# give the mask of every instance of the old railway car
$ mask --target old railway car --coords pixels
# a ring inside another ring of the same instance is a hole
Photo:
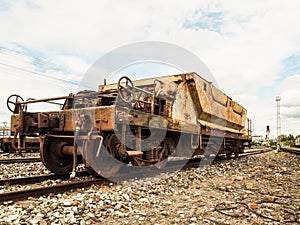
[[[245,109],[206,80],[195,73],[189,73],[132,81],[126,76],[120,78],[118,83],[100,85],[98,91],[84,91],[74,94],[53,98],[15,102],[14,113],[11,118],[11,131],[24,135],[29,135],[33,133],[38,133],[41,139],[41,145],[40,149],[43,162],[48,169],[57,174],[67,174],[73,171],[73,176],[77,164],[81,162],[85,163],[86,168],[93,173],[107,177],[116,174],[122,165],[129,164],[137,166],[157,165],[161,167],[170,155],[175,155],[191,157],[209,151],[216,154],[225,153],[228,157],[232,154],[237,155],[243,151],[246,144],[250,142],[250,131],[246,129],[247,118]],[[48,112],[26,112],[26,105],[42,101],[53,101],[65,98],[65,102],[61,110]]]
[[[32,152],[36,152],[39,150],[40,144],[40,138],[36,136],[30,136],[32,137],[26,136],[2,136],[4,137],[0,137],[0,147],[3,152],[8,153],[15,153],[17,154],[23,152],[21,151]]]
[[[300,148],[300,136],[298,135],[295,140],[295,147],[296,147]]]

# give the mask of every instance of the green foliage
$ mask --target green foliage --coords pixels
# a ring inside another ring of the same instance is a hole
[[[263,142],[259,141],[252,140],[251,145],[252,146],[260,146],[263,144],[261,143]]]
[[[287,135],[283,134],[278,137],[278,141],[280,142],[280,145],[288,147],[295,147],[295,142],[296,138],[291,134]]]
[[[276,146],[276,141],[272,140],[270,140],[270,145],[271,147]]]

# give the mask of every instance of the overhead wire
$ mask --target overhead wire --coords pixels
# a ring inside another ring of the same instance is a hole
[[[16,58],[20,60],[26,60],[28,61],[30,57],[33,61],[34,59],[33,65],[38,65],[42,67],[48,66],[48,63],[47,63],[43,60],[24,55],[23,53],[17,51],[13,51],[5,48],[4,47],[0,47],[0,54],[6,55]],[[36,75],[59,81],[77,86],[79,85],[79,82],[70,80],[67,80],[59,78],[55,78],[46,74],[44,74],[40,72],[33,71],[28,69],[25,69],[21,67],[9,64],[10,63],[5,62],[4,63],[2,59],[2,62],[0,62],[1,65],[26,72],[35,74]]]
[[[22,59],[28,60],[28,58],[30,58],[34,60],[35,62],[39,62],[39,64],[44,65],[42,64],[46,65],[49,63],[47,62],[43,59],[33,57],[25,55],[24,54],[23,52],[12,50],[5,48],[0,46],[0,53],[3,54],[10,56],[16,57]]]
[[[12,51],[10,51],[4,50],[6,51],[1,50],[1,46],[0,48],[0,55],[3,54],[1,55],[9,56],[11,58],[16,58],[18,60],[23,60],[23,62],[33,64],[31,65],[37,66],[43,68],[48,68],[53,67],[53,65],[50,66],[48,61],[42,60],[41,59],[29,56],[27,56],[21,53],[16,53]],[[60,68],[61,67],[57,66],[55,67],[53,68]]]
[[[42,78],[51,79],[49,80],[57,81],[71,85],[73,85],[77,88],[74,88],[68,87],[74,90],[78,90],[78,87],[84,88],[91,89],[91,87],[84,85],[83,85],[78,81],[64,79],[56,77],[50,76],[44,73],[35,71],[28,69],[23,68],[20,66],[12,65],[8,62],[3,62],[3,59],[1,63],[0,61],[0,66],[7,68],[9,68],[13,70],[17,70],[37,75]],[[28,62],[35,66],[39,66],[43,68],[48,67],[49,69],[49,63],[48,63],[43,60],[29,56],[24,55],[24,53],[17,51],[13,51],[9,49],[0,46],[0,54],[7,55],[11,57],[14,57],[20,60],[27,60],[27,62],[30,58],[35,62]],[[64,87],[66,85],[59,84],[59,85]],[[12,74],[14,73],[9,73]]]
[[[66,80],[59,78],[55,78],[42,73],[37,72],[26,69],[19,67],[15,66],[5,63],[0,62],[0,64],[6,66],[19,70],[30,73],[44,77],[49,79],[53,79],[64,82],[75,85],[78,85],[78,82],[70,80]]]
[[[63,70],[60,68],[64,66],[62,65],[49,65],[51,62],[45,58],[41,59],[36,57],[33,57],[28,55],[24,55],[24,53],[19,51],[11,50],[0,46],[0,54],[7,55],[11,57],[15,57],[19,59],[29,61],[27,60],[32,60],[32,62],[28,62],[35,66],[39,66],[43,68],[45,67],[50,68],[54,68],[54,70]],[[46,60],[48,61],[45,61]]]

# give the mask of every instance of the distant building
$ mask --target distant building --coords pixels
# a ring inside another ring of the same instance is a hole
[[[263,142],[264,140],[263,135],[253,135],[252,138],[253,141],[259,142]]]

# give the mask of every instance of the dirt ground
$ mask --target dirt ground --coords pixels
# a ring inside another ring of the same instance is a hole
[[[206,168],[197,168],[141,179],[130,180],[116,185],[98,186],[93,186],[86,188],[55,195],[44,196],[39,198],[30,198],[22,202],[10,203],[0,205],[0,224],[38,224],[42,225],[71,224],[162,224],[219,224],[223,225],[244,224],[300,224],[300,156],[287,153],[280,153],[270,152],[263,154],[250,156],[229,160],[222,160]]]

